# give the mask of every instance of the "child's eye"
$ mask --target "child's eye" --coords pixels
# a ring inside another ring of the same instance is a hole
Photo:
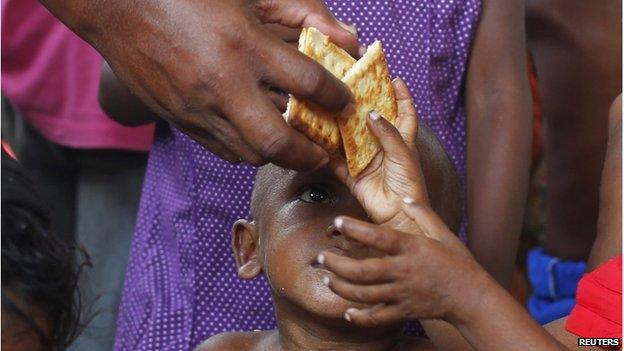
[[[329,203],[330,199],[329,192],[321,186],[315,185],[307,186],[302,189],[297,197],[302,201],[309,203]]]

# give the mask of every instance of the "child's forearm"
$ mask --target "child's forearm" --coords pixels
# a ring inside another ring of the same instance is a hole
[[[532,319],[523,307],[514,300],[512,296],[489,276],[485,275],[477,279],[471,279],[475,285],[481,285],[481,288],[471,289],[467,286],[466,293],[470,295],[469,291],[481,292],[481,296],[466,296],[464,304],[449,316],[449,320],[472,346],[479,351],[500,350],[510,351],[515,350],[570,350],[555,339],[548,332]]]
[[[452,351],[470,351],[475,350],[455,327],[451,324],[442,320],[421,320],[420,322],[428,337],[437,350]]]
[[[158,116],[153,112],[134,95],[126,85],[119,81],[107,63],[104,62],[102,69],[98,98],[101,107],[106,113],[110,117],[122,125],[131,126],[137,126],[153,122],[157,120]]]

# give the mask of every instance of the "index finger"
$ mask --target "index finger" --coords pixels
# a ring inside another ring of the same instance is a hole
[[[336,227],[342,234],[351,239],[381,251],[391,254],[400,252],[402,240],[401,235],[396,231],[370,223],[344,216],[340,216],[335,219],[334,224]]]
[[[254,86],[237,92],[241,99],[234,104],[229,104],[223,107],[225,113],[245,141],[261,156],[272,163],[284,168],[303,171],[315,169],[324,165],[328,162],[329,158],[326,151],[290,126],[284,120],[282,116],[260,87]]]
[[[268,36],[261,50],[260,74],[263,81],[269,85],[280,89],[291,94],[300,99],[318,106],[329,112],[343,116],[351,115],[355,110],[354,98],[348,87],[320,64],[300,52],[295,48],[285,44],[275,36]]]
[[[396,78],[392,83],[397,101],[397,114],[396,127],[403,138],[407,145],[413,148],[415,147],[418,128],[418,118],[414,103],[406,83],[400,78]]]

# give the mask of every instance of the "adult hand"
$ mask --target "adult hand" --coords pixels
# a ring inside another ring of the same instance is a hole
[[[417,122],[418,117],[408,88],[402,80],[396,79],[393,83],[397,100],[398,114],[395,127],[376,113],[372,112],[368,121],[369,130],[379,139],[382,149],[361,174],[354,178],[349,175],[345,161],[339,158],[331,159],[330,166],[336,175],[351,191],[375,223],[388,225],[397,230],[401,230],[412,221],[401,211],[401,202],[403,198],[410,197],[421,203],[428,203],[427,191],[416,148]]]
[[[494,282],[476,262],[458,238],[450,232],[441,219],[427,206],[409,201],[403,204],[403,211],[409,215],[413,224],[408,233],[347,217],[337,217],[335,227],[346,237],[385,253],[382,257],[356,259],[325,251],[319,259],[334,276],[324,279],[330,289],[343,298],[355,302],[371,304],[370,308],[360,309],[350,308],[345,311],[345,318],[353,323],[364,326],[372,326],[416,319],[443,319],[449,321],[464,320],[475,309],[485,288]]]
[[[269,23],[271,24],[265,24],[264,27],[283,41],[296,48],[298,47],[298,41],[300,36],[301,30],[300,28],[292,28],[279,24]],[[269,96],[277,108],[283,113],[287,109],[288,95],[277,89],[270,87]],[[366,52],[366,47],[357,44],[355,45],[343,47],[350,55],[357,59],[358,59]]]
[[[269,87],[274,87],[320,106],[331,112],[347,115],[354,107],[349,89],[326,70],[268,31],[263,25],[267,23],[278,23],[295,28],[315,26],[342,46],[353,46],[357,41],[355,31],[337,21],[320,0],[185,0],[181,1],[147,0],[126,1],[116,0],[95,2],[87,0],[41,0],[53,13],[100,51],[118,77],[153,110],[209,149],[231,161],[243,160],[255,165],[272,162],[284,167],[300,170],[316,168],[327,162],[328,156],[324,150],[287,125],[268,95]]]

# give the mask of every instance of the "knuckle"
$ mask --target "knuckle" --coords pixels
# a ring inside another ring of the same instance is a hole
[[[386,232],[385,231],[381,231],[376,234],[374,239],[378,245],[379,244],[385,246],[388,242],[389,239]]]
[[[274,0],[256,0],[253,5],[256,13],[258,17],[264,19],[270,17],[271,13],[273,13],[275,8],[276,8],[276,1]]]
[[[282,135],[278,135],[270,138],[260,146],[260,154],[267,159],[271,160],[276,158],[287,150],[291,144],[290,138],[286,136]]]
[[[383,246],[391,248],[395,248],[397,243],[397,241],[396,236],[392,233],[387,231],[383,231],[379,236],[379,240]]]
[[[371,265],[369,269],[368,268],[368,273],[367,275],[369,279],[377,279],[382,276],[387,269],[386,264],[383,260],[377,259],[375,259],[375,263]]]
[[[356,280],[361,280],[366,278],[367,274],[365,266],[359,265],[354,268],[353,275]]]
[[[327,83],[328,78],[326,74],[324,74],[318,69],[309,69],[303,76],[301,83],[302,88],[301,92],[302,98],[309,98],[314,97],[323,92]]]
[[[377,326],[381,324],[381,323],[378,317],[375,313],[370,313],[372,314],[369,314],[367,319],[368,325],[373,326]]]
[[[382,123],[380,127],[381,132],[387,135],[393,135],[397,132],[395,128],[392,124],[388,123]]]
[[[408,277],[412,274],[412,270],[410,266],[406,264],[403,265],[402,264],[399,270],[401,276],[404,277]]]
[[[246,162],[251,165],[255,167],[260,167],[266,164],[268,162],[261,157],[256,155],[252,155],[245,158],[245,160]]]
[[[356,300],[360,301],[364,300],[368,297],[368,293],[361,289],[357,289],[353,292],[353,296]]]

